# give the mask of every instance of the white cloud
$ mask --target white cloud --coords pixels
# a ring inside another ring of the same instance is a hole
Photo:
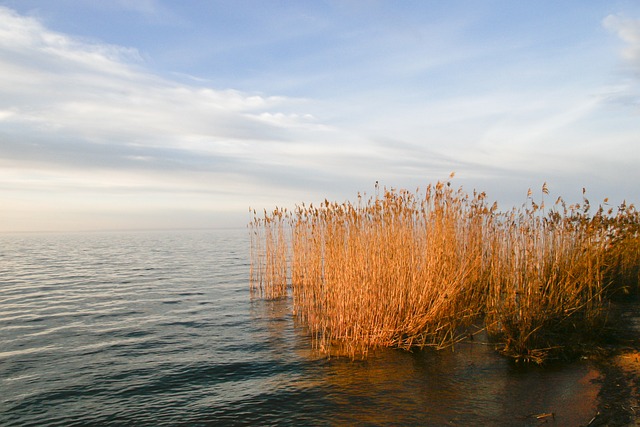
[[[614,33],[625,43],[625,47],[621,50],[621,56],[624,62],[626,71],[630,74],[626,81],[611,89],[608,95],[611,102],[633,108],[637,109],[640,104],[640,88],[638,85],[640,82],[640,19],[634,19],[626,17],[622,15],[608,15],[603,21],[603,26],[610,31]]]
[[[628,18],[618,15],[608,15],[603,21],[604,27],[617,34],[620,39],[627,43],[626,47],[622,52],[623,57],[633,66],[636,72],[640,73],[640,19],[634,19]]]
[[[20,150],[19,139],[23,139],[24,154],[28,151],[28,140],[36,140],[43,145],[49,144],[92,152],[96,144],[110,144],[121,149],[128,159],[137,158],[130,151],[141,147],[201,151],[205,153],[225,152],[231,140],[237,142],[239,147],[257,141],[285,141],[294,139],[293,128],[298,132],[319,128],[307,113],[295,111],[301,101],[282,97],[247,94],[232,90],[217,90],[209,87],[181,84],[158,77],[144,70],[139,56],[134,49],[86,42],[50,31],[33,18],[23,17],[8,9],[0,7],[0,129],[7,139],[13,135],[13,150]],[[245,156],[250,158],[253,151],[245,146]],[[7,144],[0,154],[9,155]],[[70,158],[65,165],[74,166]],[[122,162],[124,167],[132,162]]]

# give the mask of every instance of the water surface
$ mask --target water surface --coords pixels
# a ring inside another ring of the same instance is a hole
[[[540,425],[535,415],[553,413],[546,425],[586,425],[596,412],[597,373],[585,362],[547,369],[518,369],[481,342],[458,345],[453,352],[380,350],[364,361],[322,358],[312,352],[303,330],[296,325],[287,300],[269,302],[250,298],[249,289],[248,231],[242,230],[167,232],[0,235],[0,426],[49,425],[329,425]]]

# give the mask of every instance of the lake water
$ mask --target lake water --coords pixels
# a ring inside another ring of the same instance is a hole
[[[500,425],[586,425],[596,412],[597,374],[586,361],[553,368],[519,369],[493,351],[482,339],[455,347],[455,351],[377,351],[364,361],[322,358],[312,352],[305,332],[294,323],[288,302],[252,299],[249,292],[249,239],[247,229],[215,231],[0,235],[0,426],[147,425],[152,426],[265,425]],[[554,413],[555,417],[535,418],[535,414]]]

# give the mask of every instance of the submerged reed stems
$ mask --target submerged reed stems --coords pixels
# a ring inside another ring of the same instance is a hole
[[[640,276],[640,223],[638,213],[633,206],[621,205],[616,212],[600,209],[592,216],[588,201],[567,208],[561,198],[548,212],[530,198],[522,208],[500,213],[495,203],[489,208],[485,193],[466,194],[462,189],[454,190],[449,181],[427,186],[425,192],[389,189],[365,200],[359,193],[355,204],[324,201],[320,206],[297,206],[295,210],[279,209],[254,216],[251,224],[251,290],[268,299],[291,297],[296,318],[307,328],[317,349],[329,353],[339,352],[353,357],[365,355],[368,349],[378,347],[408,348],[429,346],[446,347],[468,335],[468,327],[483,321],[490,336],[498,342],[502,352],[519,360],[539,362],[555,349],[566,347],[568,337],[579,339],[602,323],[605,298],[618,288],[627,293],[637,289]],[[542,197],[549,192],[544,184]]]

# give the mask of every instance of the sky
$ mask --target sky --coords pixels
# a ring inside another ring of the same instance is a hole
[[[172,1],[166,0],[0,0],[0,232],[14,232],[244,227],[250,220],[249,208],[260,210],[311,202],[355,200],[358,192],[373,194],[375,181],[388,188],[423,188],[456,172],[452,185],[484,191],[504,209],[525,203],[529,187],[538,198],[546,181],[553,200],[559,195],[570,203],[581,201],[583,187],[592,205],[640,202],[640,3],[635,0],[448,1],[426,0]]]

